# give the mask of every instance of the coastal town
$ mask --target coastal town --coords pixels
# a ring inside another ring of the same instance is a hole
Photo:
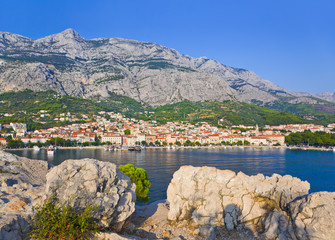
[[[73,146],[77,145],[86,146],[93,144],[105,145],[109,145],[120,148],[124,148],[142,145],[145,146],[202,146],[227,144],[232,145],[275,146],[285,146],[285,137],[291,133],[308,131],[315,132],[319,132],[334,133],[335,124],[330,124],[326,126],[310,124],[296,124],[273,126],[263,126],[265,127],[239,125],[226,128],[222,128],[210,125],[205,122],[194,124],[187,122],[169,122],[159,126],[156,121],[146,121],[127,118],[123,115],[119,113],[101,111],[94,116],[95,122],[77,123],[66,126],[28,131],[26,123],[13,123],[0,125],[1,133],[0,142],[1,147],[6,147],[8,143],[8,137],[14,140],[21,141],[24,146],[44,145],[52,139],[64,139]],[[71,114],[64,114],[65,117]]]

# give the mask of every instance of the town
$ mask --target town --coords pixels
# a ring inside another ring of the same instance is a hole
[[[0,143],[1,147],[30,147],[36,145],[57,144],[54,139],[61,139],[64,141],[58,141],[58,146],[71,146],[110,145],[121,148],[131,147],[140,145],[145,146],[202,146],[227,144],[233,145],[274,146],[285,146],[285,137],[291,133],[308,131],[315,132],[319,132],[334,133],[335,124],[330,124],[326,127],[321,125],[307,124],[297,124],[273,126],[265,126],[261,128],[257,126],[246,126],[242,125],[225,128],[210,125],[205,122],[194,124],[187,122],[169,122],[163,125],[158,125],[156,121],[146,121],[127,118],[119,113],[101,111],[93,117],[97,121],[78,124],[72,124],[67,126],[27,131],[27,123],[13,123],[0,125],[1,134]],[[8,146],[8,139],[15,141],[20,144]]]

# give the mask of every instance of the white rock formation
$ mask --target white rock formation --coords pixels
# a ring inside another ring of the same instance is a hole
[[[44,194],[44,184],[47,178],[45,178],[48,168],[48,164],[46,161],[32,160],[18,157],[14,155],[1,151],[0,152],[0,239],[6,239],[17,240],[26,239],[29,228],[29,224],[28,222],[33,212],[32,208],[35,204],[39,204],[42,202],[42,198]]]
[[[237,174],[229,170],[221,170],[211,167],[201,167],[183,166],[175,173],[167,191],[167,199],[170,204],[170,210],[167,219],[180,222],[185,221],[189,222],[192,227],[203,228],[207,229],[213,226],[225,226],[227,230],[232,230],[242,226],[246,226],[254,232],[262,232],[264,227],[264,220],[267,215],[274,211],[280,211],[286,207],[288,203],[300,196],[307,194],[310,188],[310,184],[288,175],[282,176],[275,174],[269,178],[261,174],[254,176],[248,176],[240,172]],[[273,216],[277,219],[281,218],[278,216]]]
[[[98,206],[99,210],[94,212],[94,217],[99,220],[100,225],[114,227],[123,223],[135,210],[135,202],[136,198],[135,191],[135,184],[131,183],[129,178],[119,171],[115,164],[108,162],[104,162],[92,159],[82,159],[80,160],[67,160],[50,170],[47,175],[46,190],[46,197],[52,197],[57,203],[64,204],[68,204],[78,210],[81,210],[89,206]]]
[[[289,204],[289,212],[291,216],[293,222],[294,230],[296,236],[298,240],[309,239],[315,239],[322,240],[335,239],[335,192],[317,192],[306,196],[293,202]]]

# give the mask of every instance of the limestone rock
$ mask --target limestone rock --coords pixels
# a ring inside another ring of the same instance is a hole
[[[29,228],[29,220],[33,213],[32,207],[37,204],[41,204],[44,193],[44,185],[46,178],[45,176],[48,169],[48,164],[46,161],[34,160],[18,157],[12,154],[0,151],[0,239],[5,239],[18,240],[25,239]]]
[[[195,227],[212,226],[225,226],[227,230],[231,230],[235,229],[240,225],[246,226],[254,232],[261,232],[263,227],[262,223],[265,217],[274,210],[282,210],[293,200],[308,193],[310,186],[308,182],[304,182],[297,178],[289,176],[282,176],[275,174],[270,177],[265,177],[261,174],[254,176],[248,176],[240,172],[237,174],[229,170],[221,170],[211,167],[201,167],[183,166],[175,173],[167,191],[167,199],[170,204],[170,208],[167,219],[180,222],[185,220],[190,222],[191,226]],[[285,222],[283,217],[275,215],[273,217],[279,221]]]
[[[99,161],[92,159],[83,159],[79,160],[67,160],[50,170],[47,175],[46,190],[46,197],[52,197],[57,203],[64,204],[68,204],[76,209],[81,210],[89,206],[98,206],[99,210],[95,212],[94,217],[98,219],[100,224],[104,226],[116,226],[123,223],[135,210],[135,202],[136,198],[135,191],[135,184],[131,183],[129,178],[119,171],[116,165],[112,163]]]
[[[325,239],[334,239],[335,233],[335,220],[334,216],[335,212],[335,192],[317,192],[306,196],[293,202],[289,204],[289,210],[293,222],[295,234],[298,239]]]

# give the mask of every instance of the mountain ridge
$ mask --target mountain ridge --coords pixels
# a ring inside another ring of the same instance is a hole
[[[196,101],[215,101],[234,100],[261,105],[271,102],[280,101],[282,97],[298,97],[303,96],[307,102],[312,95],[307,93],[296,93],[281,87],[267,80],[264,80],[251,71],[224,65],[214,60],[205,57],[195,58],[182,54],[175,50],[153,43],[117,38],[98,38],[87,40],[80,36],[74,29],[66,29],[65,31],[34,40],[20,35],[6,32],[0,32],[0,92],[15,91],[26,89],[37,91],[54,90],[60,94],[88,98],[96,96],[107,97],[112,93],[127,96],[140,102],[155,106],[175,103],[185,100]]]

